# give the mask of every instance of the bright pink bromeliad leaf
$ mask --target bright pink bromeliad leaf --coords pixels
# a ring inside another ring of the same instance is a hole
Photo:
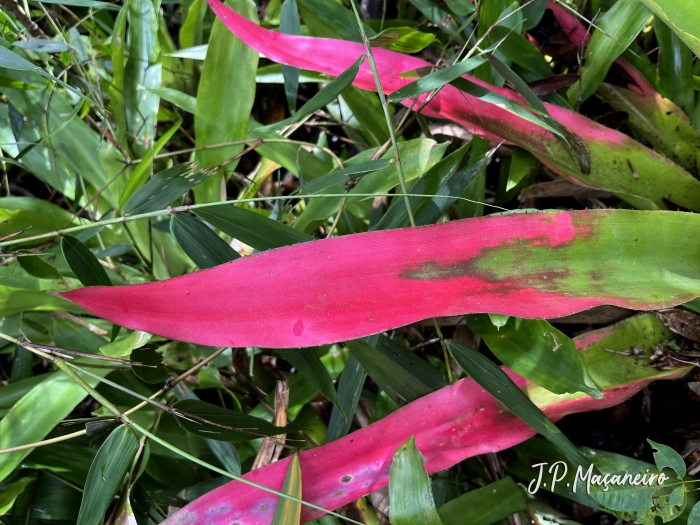
[[[580,137],[586,144],[590,152],[591,168],[590,174],[581,174],[577,163],[552,133],[498,106],[487,102],[446,85],[423,111],[425,115],[453,120],[472,132],[492,140],[505,140],[529,150],[544,163],[565,177],[577,183],[605,189],[623,195],[635,195],[645,197],[664,209],[664,199],[689,209],[700,210],[700,183],[683,169],[624,134],[598,124],[575,112],[554,105],[544,104],[553,117]],[[288,35],[262,28],[216,0],[208,0],[211,7],[220,19],[245,43],[276,62],[337,76],[351,65],[365,50],[362,44],[330,39]],[[412,81],[398,77],[400,73],[432,65],[421,59],[382,49],[374,49],[374,54],[384,90],[389,94]],[[375,90],[376,86],[369,65],[364,63],[354,83],[362,89]],[[511,90],[492,86],[466,74],[465,78],[502,96],[525,103],[521,96]],[[420,106],[410,99],[403,104],[416,107]],[[423,101],[427,95],[423,95],[418,101]]]
[[[504,450],[534,436],[535,432],[469,378],[463,380],[419,399],[377,422],[329,444],[301,453],[303,500],[334,510],[386,485],[393,454],[410,436],[414,436],[429,473],[440,471],[474,455]],[[689,368],[661,372],[648,366],[645,360],[632,360],[628,357],[612,354],[605,350],[609,345],[624,351],[626,345],[640,345],[651,353],[651,347],[669,334],[652,315],[642,315],[619,324],[586,334],[575,343],[583,351],[592,378],[603,387],[604,399],[596,400],[582,394],[558,396],[527,382],[509,370],[505,371],[553,421],[569,414],[602,409],[616,405],[633,395],[655,379],[669,379],[683,376]],[[199,498],[166,520],[162,525],[270,525],[278,497],[234,481]],[[288,466],[287,459],[244,475],[246,479],[276,490],[281,490]],[[302,512],[302,522],[315,518],[320,513],[305,506]]]
[[[304,243],[245,257],[228,264],[161,282],[115,287],[92,287],[66,292],[60,295],[119,325],[183,341],[216,346],[294,348],[355,339],[432,317],[476,313],[495,313],[533,318],[554,318],[604,304],[642,310],[655,309],[681,304],[700,295],[700,214],[619,210],[589,210],[585,211],[520,213],[457,221],[431,226],[364,233]]]

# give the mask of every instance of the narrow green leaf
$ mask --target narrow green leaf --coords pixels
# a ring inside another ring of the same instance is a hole
[[[258,53],[246,45],[238,38],[217,18],[214,23],[197,93],[197,102],[195,114],[195,127],[197,147],[210,146],[245,139],[248,132],[248,123],[255,96],[256,85],[255,76],[258,64]],[[201,168],[205,168],[225,163],[244,149],[242,144],[205,149],[197,151],[196,158]],[[215,176],[195,189],[195,199],[197,203],[221,201],[223,196],[222,188],[226,172]],[[229,0],[225,3],[257,24],[258,20],[256,3],[251,0]],[[238,160],[226,163],[226,171],[235,170]]]
[[[427,386],[433,390],[441,389],[447,385],[446,379],[443,374],[414,352],[404,348],[395,341],[386,336],[382,335],[378,338],[376,348],[401,366],[417,378]]]
[[[409,54],[417,53],[432,43],[435,39],[435,35],[421,32],[409,27],[394,27],[384,30],[369,40],[372,47],[383,48],[402,53]]]
[[[51,280],[62,279],[62,274],[55,268],[46,262],[39,255],[29,255],[25,256],[16,257],[21,267],[29,274],[40,279],[47,279]]]
[[[486,62],[486,57],[478,56],[457,63],[453,65],[426,75],[394,92],[387,97],[390,102],[399,102],[406,99],[414,97],[441,87],[457,79]]]
[[[165,381],[169,376],[169,372],[163,362],[162,355],[156,352],[157,345],[151,344],[147,344],[142,347],[132,350],[130,356],[132,370],[134,374],[146,383],[155,384]]]
[[[68,264],[78,280],[85,286],[109,286],[112,284],[104,268],[88,248],[80,241],[76,238],[68,235],[64,235],[61,240],[61,250]]]
[[[180,108],[189,113],[194,114],[196,110],[196,97],[175,89],[162,87],[160,88],[150,88],[149,91],[157,95],[162,99]]]
[[[297,195],[307,195],[320,193],[335,185],[345,183],[351,180],[367,175],[390,165],[394,161],[391,159],[379,159],[377,160],[364,162],[345,168],[333,171],[324,176],[318,178],[304,184],[297,189]]]
[[[121,426],[110,434],[99,450],[91,466],[86,482],[78,518],[77,525],[98,525],[102,523],[105,517],[105,513],[121,486],[139,447],[139,441],[135,433],[130,427]]]
[[[296,0],[284,0],[281,11],[280,26],[280,32],[293,35],[301,35],[299,12]],[[285,92],[289,108],[293,115],[296,111],[296,105],[298,93],[300,77],[300,69],[290,66],[282,65],[282,72],[284,79]]]
[[[523,180],[534,172],[539,165],[539,162],[531,153],[524,149],[517,147],[513,147],[513,151],[506,189],[507,192],[513,189]]]
[[[695,97],[693,85],[693,53],[686,45],[677,34],[672,31],[661,19],[655,16],[654,25],[654,31],[659,47],[658,74],[658,86],[659,92],[684,110],[687,114],[691,114],[695,106]]]
[[[450,353],[460,366],[480,385],[503,404],[524,422],[548,439],[563,452],[572,463],[584,467],[588,466],[590,462],[525,394],[499,367],[486,357],[451,338],[447,343]]]
[[[112,342],[99,348],[100,352],[104,355],[111,357],[119,358],[131,354],[132,351],[145,345],[150,340],[151,335],[145,332],[139,331],[134,331],[129,334],[118,338]]]
[[[280,498],[277,504],[271,525],[297,525],[300,523],[301,509],[301,503],[285,498]],[[287,472],[282,490],[283,493],[298,499],[302,499],[302,483],[301,470],[299,456],[295,454],[291,461]]]
[[[329,83],[315,95],[291,117],[281,122],[262,128],[265,130],[276,130],[297,122],[302,119],[318,110],[323,108],[334,100],[353,83],[356,77],[360,67],[366,56],[362,55],[357,61],[335,79]]]
[[[0,516],[6,514],[13,506],[17,498],[25,489],[29,484],[36,479],[33,477],[25,477],[17,480],[4,487],[0,494]]]
[[[552,75],[552,71],[540,50],[531,42],[526,38],[517,32],[518,28],[515,29],[503,26],[493,26],[488,35],[488,39],[491,45],[497,46],[498,52],[509,60],[523,68],[528,74],[527,82],[548,77]]]
[[[184,214],[176,214],[171,218],[170,225],[173,236],[183,250],[200,269],[205,269],[232,261],[240,257],[238,253],[212,231],[207,225],[197,218]]]
[[[495,523],[527,508],[527,504],[523,489],[513,481],[512,477],[506,477],[502,479],[478,489],[469,491],[456,498],[451,500],[438,508],[438,513],[444,525],[488,525]]]
[[[149,148],[142,159],[136,166],[131,174],[119,200],[119,208],[124,209],[126,204],[131,198],[148,180],[152,169],[154,156],[167,144],[175,133],[180,127],[182,123],[182,119],[179,115],[177,122],[160,137],[153,148]]]
[[[404,405],[434,391],[397,363],[368,343],[360,340],[354,340],[347,343],[351,353],[362,365],[369,375],[377,384],[383,390],[398,404]]]
[[[194,211],[199,217],[226,234],[256,249],[261,251],[313,240],[313,237],[284,224],[266,217],[255,211],[250,210],[237,206],[230,205],[224,206],[201,208]]]
[[[400,446],[394,455],[391,465],[389,477],[389,498],[390,510],[389,517],[391,525],[443,525],[434,503],[429,476],[425,469],[422,455],[415,446],[415,439],[412,435],[407,442]]]
[[[291,363],[304,378],[318,389],[327,399],[340,408],[338,401],[337,395],[333,381],[318,355],[316,348],[306,348],[286,350],[277,350],[277,353],[284,359]]]
[[[600,399],[602,395],[590,378],[585,368],[583,356],[576,348],[572,340],[545,320],[510,318],[500,327],[494,325],[487,315],[480,314],[467,316],[468,323],[473,332],[481,335],[491,351],[509,368],[527,379],[557,394],[583,392]]]
[[[670,468],[674,470],[681,480],[686,474],[686,466],[682,457],[672,448],[662,444],[657,443],[647,438],[648,443],[654,448],[654,460],[656,465],[660,470],[664,468]]]
[[[203,438],[222,441],[241,442],[250,441],[263,436],[273,436],[298,430],[293,424],[285,427],[278,427],[262,419],[231,410],[226,409],[197,400],[186,399],[175,403],[173,407],[182,412],[204,419],[212,423],[206,423],[189,416],[176,418],[179,425],[186,431]]]
[[[197,163],[183,163],[158,173],[144,185],[138,189],[125,205],[124,210],[125,214],[133,215],[155,211],[163,209],[192,188],[206,180],[211,174],[211,170],[196,171]]]
[[[338,407],[333,408],[328,426],[326,437],[326,443],[330,442],[345,436],[348,432],[352,423],[352,419],[358,404],[367,375],[366,371],[354,355],[351,355],[344,366],[338,385],[337,395],[338,397]],[[348,417],[343,417],[343,413]]]

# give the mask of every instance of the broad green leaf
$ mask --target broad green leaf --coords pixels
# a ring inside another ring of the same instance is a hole
[[[248,121],[254,101],[256,85],[255,74],[258,64],[258,53],[247,46],[239,39],[217,18],[214,23],[198,89],[195,116],[195,128],[197,147],[210,146],[245,139],[248,132]],[[230,145],[197,151],[196,157],[201,169],[226,163],[226,169],[230,172],[236,168],[237,160],[226,162],[243,150],[243,145]],[[213,177],[195,189],[195,200],[199,203],[226,200],[222,191],[222,185],[225,179],[225,172]],[[227,5],[257,23],[257,9],[253,0],[228,0]]]
[[[165,381],[169,376],[169,372],[163,363],[162,355],[156,352],[157,345],[148,344],[140,348],[135,348],[130,352],[131,368],[135,375],[146,383],[155,384]]]
[[[536,158],[528,151],[517,147],[513,147],[513,151],[506,189],[506,191],[509,191],[516,187],[521,181],[533,174],[533,173],[540,165]]]
[[[686,45],[677,34],[672,31],[660,18],[654,17],[654,31],[659,47],[658,70],[658,90],[665,97],[671,100],[688,114],[691,114],[695,106],[695,95],[693,87],[693,53]]]
[[[364,162],[345,168],[333,171],[324,176],[320,177],[300,186],[297,191],[297,195],[307,195],[320,193],[330,188],[339,184],[343,184],[347,182],[371,173],[388,166],[395,161],[392,159],[380,159],[378,160]]]
[[[291,363],[298,372],[304,376],[306,380],[315,386],[327,399],[340,408],[338,401],[337,395],[333,381],[320,359],[317,353],[317,348],[308,348],[285,350],[277,350],[277,353],[284,359]]]
[[[522,488],[515,483],[511,477],[506,477],[502,479],[475,490],[471,490],[439,507],[437,511],[444,525],[461,525],[467,523],[471,525],[490,525],[506,518],[511,515],[526,509],[527,505]]]
[[[627,512],[636,511],[641,511],[651,508],[654,504],[652,500],[652,495],[659,487],[655,483],[653,486],[639,485],[636,486],[629,483],[622,485],[615,485],[611,484],[605,487],[595,485],[591,487],[591,496],[598,502],[606,508],[615,511]],[[610,479],[617,475],[620,479],[628,472],[624,471],[610,473]]]
[[[470,349],[454,339],[450,339],[447,343],[449,351],[453,357],[467,374],[524,422],[548,439],[564,453],[570,461],[576,464],[587,466],[590,462],[547,417],[513,381],[495,364],[486,357],[478,352]]]
[[[12,44],[13,46],[37,52],[54,53],[59,53],[63,51],[67,51],[69,48],[66,43],[55,40],[35,39],[31,39],[26,41],[17,41]]]
[[[389,500],[390,508],[389,517],[391,525],[443,525],[434,503],[429,476],[425,469],[422,456],[415,444],[415,439],[412,435],[407,442],[400,446],[394,455],[392,460],[389,477]]]
[[[150,340],[151,335],[145,332],[139,331],[134,331],[127,335],[119,337],[114,341],[99,348],[100,352],[104,355],[117,358],[129,355],[132,351],[145,345]]]
[[[76,238],[69,235],[64,235],[61,240],[61,250],[71,270],[84,286],[109,286],[112,284],[104,268],[90,250],[80,241]]]
[[[464,37],[458,33],[459,26],[448,13],[440,7],[432,0],[410,0],[410,3],[414,6],[427,18],[439,28],[445,31],[459,43],[464,43]],[[487,2],[486,5],[491,2]]]
[[[249,441],[264,436],[273,436],[298,430],[293,424],[285,427],[278,427],[262,419],[231,410],[224,409],[214,405],[200,401],[186,399],[173,404],[174,408],[184,413],[186,417],[176,417],[178,424],[186,431],[203,438],[215,440],[237,442]],[[196,418],[202,418],[212,423],[206,423]]]
[[[18,401],[38,384],[49,377],[48,373],[33,376],[17,381],[13,381],[3,387],[0,391],[0,408],[8,408]]]
[[[700,525],[700,501],[693,506],[693,507],[688,517],[687,525]]]
[[[158,96],[162,99],[192,114],[194,114],[196,110],[196,98],[181,91],[175,89],[162,87],[160,88],[151,88],[150,91]]]
[[[170,226],[173,237],[198,268],[203,269],[209,268],[232,261],[240,257],[235,250],[218,236],[202,221],[194,217],[184,214],[175,214],[170,221]]]
[[[80,220],[65,210],[47,201],[34,198],[10,196],[0,198],[0,238],[6,237],[16,233],[23,232],[18,235],[12,235],[11,240],[19,240],[24,237],[37,235],[54,231],[79,224]]]
[[[435,39],[435,35],[431,33],[424,33],[409,27],[393,27],[384,30],[370,39],[370,43],[372,47],[376,47],[383,48],[402,53],[411,54],[419,52],[432,43]]]
[[[315,95],[291,117],[283,121],[270,126],[266,126],[264,130],[276,130],[294,123],[324,107],[333,101],[346,89],[350,86],[357,76],[359,69],[364,60],[364,54],[357,61],[335,79],[329,83]]]
[[[667,467],[673,469],[681,480],[686,474],[686,468],[684,460],[674,449],[665,445],[657,443],[647,438],[648,443],[654,448],[654,460],[656,465],[660,470]]]
[[[464,60],[440,70],[428,74],[394,92],[387,97],[390,102],[399,102],[406,99],[418,96],[422,94],[439,88],[455,80],[486,62],[486,57],[478,56]]]
[[[119,491],[139,447],[139,440],[134,430],[127,426],[122,425],[110,434],[100,448],[92,463],[86,482],[78,518],[77,525],[99,525],[104,521],[106,511],[115,496]]]
[[[80,307],[66,300],[39,290],[30,290],[26,289],[0,285],[0,317],[4,317],[18,313],[30,311],[51,311],[58,310],[74,312],[79,312],[83,311]]]
[[[51,280],[62,279],[61,273],[55,268],[45,261],[38,255],[29,255],[25,256],[20,256],[16,258],[21,267],[29,274],[40,279],[49,279]]]
[[[581,102],[589,98],[602,83],[611,65],[636,38],[649,20],[651,13],[640,0],[618,0],[611,9],[596,21],[598,29],[595,29],[586,50],[585,62],[581,71],[581,80],[570,87],[567,93],[569,103],[575,107]]]
[[[281,11],[280,30],[284,34],[300,35],[301,33],[299,16],[299,12],[296,0],[284,0]],[[289,109],[293,115],[296,111],[296,107],[300,78],[300,69],[291,66],[282,65],[282,72],[284,79],[285,92]]]
[[[323,0],[297,0],[304,22],[313,36],[340,39],[357,42],[361,42],[361,37],[356,20],[351,11],[340,2]],[[370,37],[374,36],[375,32],[365,24],[365,32]]]
[[[510,317],[504,326],[498,327],[493,324],[486,314],[468,316],[468,323],[473,332],[482,336],[489,348],[507,367],[529,380],[557,394],[584,392],[595,398],[603,397],[586,372],[583,355],[576,348],[572,340],[545,320],[525,319]]]
[[[345,436],[348,432],[352,423],[352,418],[359,402],[367,374],[360,362],[351,354],[344,367],[338,383],[337,395],[339,408],[334,407],[332,411],[326,436],[326,442],[328,443]],[[348,417],[343,418],[342,412]]]
[[[275,510],[271,525],[297,525],[300,523],[301,511],[301,503],[285,498],[279,498]],[[298,499],[302,499],[302,475],[299,457],[296,453],[291,461],[285,477],[284,484],[282,488],[283,493]]]
[[[473,13],[475,9],[470,0],[444,0],[449,9],[455,14],[459,16],[465,16]]]
[[[182,123],[182,118],[178,116],[178,119],[173,126],[160,137],[153,148],[149,148],[145,153],[143,158],[136,166],[130,176],[119,201],[119,208],[124,209],[126,205],[134,194],[147,182],[151,174],[153,167],[154,156],[158,154],[163,147],[167,144],[175,133],[180,127]]]
[[[12,406],[8,413],[0,421],[0,450],[36,442],[44,439],[59,422],[70,414],[76,406],[86,398],[88,393],[62,372],[55,372],[39,384]],[[32,450],[28,449],[6,454],[0,455],[0,482],[7,477]],[[93,373],[103,377],[110,373],[111,369],[94,369]],[[94,388],[99,381],[95,378],[84,376],[83,379]]]
[[[141,214],[164,209],[192,188],[206,180],[211,175],[210,171],[196,171],[197,167],[196,163],[183,163],[158,173],[145,184],[137,190],[133,196],[129,199],[124,208],[124,213],[131,215]]]
[[[35,480],[33,477],[24,477],[14,481],[0,490],[0,516],[6,514],[11,508],[15,502],[16,498],[24,491],[27,486]]]
[[[369,375],[381,389],[385,391],[397,404],[404,405],[434,391],[400,365],[368,343],[359,339],[346,343],[351,353],[362,365]]]
[[[639,0],[645,5],[657,16],[663,20],[686,44],[695,54],[696,56],[700,56],[700,31],[698,31],[698,20],[700,20],[700,5],[694,2],[689,2],[685,0]]]
[[[314,238],[284,224],[266,217],[255,211],[232,205],[225,205],[213,207],[199,208],[194,211],[199,217],[221,231],[256,249],[262,251],[312,240]]]

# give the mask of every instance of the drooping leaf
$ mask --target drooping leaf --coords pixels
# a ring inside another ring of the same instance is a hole
[[[248,257],[208,272],[192,274],[170,281],[112,288],[87,288],[59,294],[110,321],[129,328],[201,344],[283,348],[314,346],[366,336],[434,316],[487,312],[535,318],[553,318],[604,304],[643,310],[672,306],[700,296],[700,267],[693,251],[688,249],[700,227],[700,217],[689,213],[618,210],[586,210],[569,212],[518,213],[446,223],[428,227],[367,233],[297,245]],[[243,309],[238,308],[238,295],[254,297]],[[306,272],[302,280],[297,271],[302,263]],[[225,290],[238,290],[234,296]],[[605,254],[616,253],[612,260]]]
[[[391,525],[443,525],[435,507],[429,478],[423,463],[423,457],[415,444],[415,439],[412,435],[408,441],[400,446],[393,456],[389,478],[389,498],[390,510],[389,517]]]
[[[329,509],[339,508],[387,485],[392,454],[413,435],[425,459],[425,468],[430,473],[441,471],[471,456],[506,449],[535,435],[533,430],[508,411],[504,411],[503,405],[470,379],[465,379],[413,402],[367,427],[335,441],[299,454],[304,482],[304,500],[320,504]],[[629,348],[641,342],[649,356],[653,352],[652,347],[667,338],[668,334],[653,315],[642,315],[604,329],[587,333],[576,341],[588,360],[589,349],[594,350],[593,360],[597,383],[605,385],[605,399],[593,400],[581,394],[558,396],[534,385],[525,386],[525,381],[508,372],[553,420],[581,411],[596,410],[616,405],[639,391],[655,379],[681,377],[689,368],[661,371],[649,366],[647,359],[634,360],[632,367],[618,365],[617,359],[629,361],[629,357],[608,353],[602,348]],[[272,505],[261,509],[271,499],[256,488],[231,482],[194,501],[168,519],[164,525],[172,525],[184,516],[202,515],[207,509],[223,507],[235,498],[236,505],[210,518],[217,525],[231,523],[231,518],[271,520],[273,513]],[[278,462],[244,476],[269,486],[282,486],[286,473],[286,464]],[[318,517],[321,512],[304,507],[301,514],[304,521]],[[532,464],[539,460],[526,463],[530,474]]]
[[[207,225],[197,218],[184,214],[175,214],[170,221],[171,231],[176,241],[184,251],[200,269],[206,269],[232,261],[240,257],[238,253],[212,231]]]
[[[86,482],[77,523],[79,525],[99,525],[103,521],[106,510],[119,490],[129,469],[139,447],[139,441],[133,429],[129,427],[122,425],[110,434],[100,448],[91,466]]]
[[[285,498],[280,498],[277,503],[271,525],[297,525],[300,523],[301,507],[301,503]],[[294,455],[289,466],[282,490],[283,493],[299,499],[302,497],[302,484],[301,469],[298,455]]]
[[[134,215],[163,209],[192,188],[206,180],[212,174],[208,171],[196,171],[196,164],[183,163],[158,173],[144,185],[138,189],[134,195],[129,199],[124,208],[124,213]]]
[[[177,422],[186,431],[203,438],[222,441],[241,442],[249,441],[264,436],[272,436],[298,430],[293,424],[285,427],[278,427],[262,419],[231,410],[224,409],[202,401],[186,399],[176,403],[172,406],[178,410],[206,420],[210,423],[188,417],[178,417]]]
[[[61,250],[68,264],[75,275],[84,286],[109,286],[112,284],[104,268],[98,260],[86,246],[76,238],[68,235],[64,235],[61,240]]]
[[[264,216],[257,212],[236,206],[219,206],[215,207],[198,208],[195,212],[199,217],[223,232],[260,251],[291,245],[312,240],[311,236]]]

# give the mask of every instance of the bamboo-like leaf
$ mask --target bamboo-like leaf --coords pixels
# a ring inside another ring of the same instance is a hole
[[[207,225],[197,218],[183,214],[177,214],[172,217],[170,223],[171,231],[176,241],[184,251],[200,269],[206,269],[232,261],[240,257],[238,253],[212,231]]]
[[[169,281],[113,288],[87,288],[59,294],[120,326],[201,344],[250,347],[295,348],[343,341],[385,331],[430,317],[485,312],[536,318],[553,318],[605,304],[643,310],[674,306],[700,295],[700,264],[691,248],[695,236],[700,234],[700,218],[697,214],[619,210],[588,210],[571,212],[518,213],[446,223],[428,227],[359,234],[301,244],[240,259],[210,271],[192,274]],[[243,310],[237,306],[240,295],[252,298]],[[303,266],[303,279],[297,272]]]
[[[415,439],[412,435],[408,441],[400,446],[393,456],[389,478],[389,498],[390,510],[389,517],[391,525],[443,525],[435,507],[429,477],[424,467],[422,455],[415,445]]]
[[[98,525],[103,522],[106,510],[119,490],[129,469],[139,447],[139,441],[134,431],[129,427],[122,425],[110,434],[100,448],[92,463],[86,482],[77,523],[79,525]]]
[[[352,423],[352,417],[357,407],[365,381],[367,374],[363,366],[352,354],[343,368],[343,372],[340,378],[337,391],[339,407],[334,407],[331,414],[326,439],[327,443],[345,436],[348,432]],[[343,413],[347,416],[343,418]]]
[[[68,264],[75,275],[84,286],[109,286],[112,284],[105,270],[98,260],[86,246],[76,238],[65,234],[61,240],[61,249]]]
[[[150,339],[150,334],[139,331],[135,331],[127,335],[120,337],[106,345],[100,347],[100,352],[104,355],[117,358],[130,355],[132,351],[145,345]]]
[[[370,43],[372,47],[376,47],[383,48],[403,53],[411,54],[416,53],[422,50],[432,43],[435,39],[435,35],[421,32],[409,27],[395,27],[386,29],[370,39]]]
[[[309,349],[291,350],[278,350],[279,355],[284,359],[290,362],[305,379],[312,384],[330,401],[335,405],[341,408],[338,402],[337,394],[331,377],[321,361],[314,348]]]
[[[0,494],[0,516],[7,514],[14,504],[17,497],[21,495],[29,484],[34,481],[34,477],[24,477],[14,481],[7,486],[3,487],[3,490]]]
[[[149,344],[140,348],[134,349],[130,352],[131,367],[134,374],[146,383],[155,384],[163,382],[169,376],[169,372],[163,363],[163,359],[162,355],[156,352],[157,345]]]
[[[219,206],[217,207],[200,208],[195,211],[199,217],[223,232],[260,251],[291,245],[312,240],[313,237],[281,223],[266,217],[255,211],[236,206]]]
[[[287,34],[300,35],[301,33],[298,8],[296,0],[284,0],[282,7],[280,23],[280,31]],[[292,114],[296,112],[296,105],[298,93],[300,77],[300,70],[294,67],[283,65],[282,72],[284,79],[285,92],[289,108]]]
[[[62,279],[61,273],[51,265],[43,260],[40,256],[29,255],[27,256],[19,256],[17,259],[21,267],[29,274],[40,279]]]
[[[364,162],[345,168],[333,171],[324,176],[318,178],[304,184],[297,190],[299,195],[307,195],[320,193],[336,185],[345,183],[351,180],[367,175],[390,165],[393,161],[389,159],[379,159],[377,160]]]
[[[378,337],[376,348],[413,375],[432,390],[436,390],[446,386],[446,380],[443,374],[414,352],[406,349],[392,339],[383,335]]]
[[[158,173],[144,185],[138,189],[125,205],[124,210],[126,214],[139,214],[163,209],[192,188],[206,180],[212,174],[208,171],[196,171],[197,163],[183,163]]]
[[[389,95],[388,100],[391,102],[399,102],[409,98],[415,97],[427,92],[440,88],[461,77],[487,61],[486,57],[478,56],[462,61],[424,76]]]
[[[525,497],[523,490],[510,476],[502,479],[475,490],[471,490],[456,498],[449,501],[437,509],[439,515],[444,525],[459,525],[466,523],[473,525],[488,525],[495,523],[527,508]]]
[[[300,523],[301,509],[301,503],[284,498],[280,498],[277,503],[271,525],[297,525]],[[283,493],[301,499],[302,497],[302,477],[300,464],[298,455],[294,455],[289,465],[282,490]]]
[[[79,224],[75,217],[65,210],[49,202],[40,199],[24,197],[12,197],[0,197],[0,238],[10,236],[13,241],[20,242],[23,237],[45,233]]]

